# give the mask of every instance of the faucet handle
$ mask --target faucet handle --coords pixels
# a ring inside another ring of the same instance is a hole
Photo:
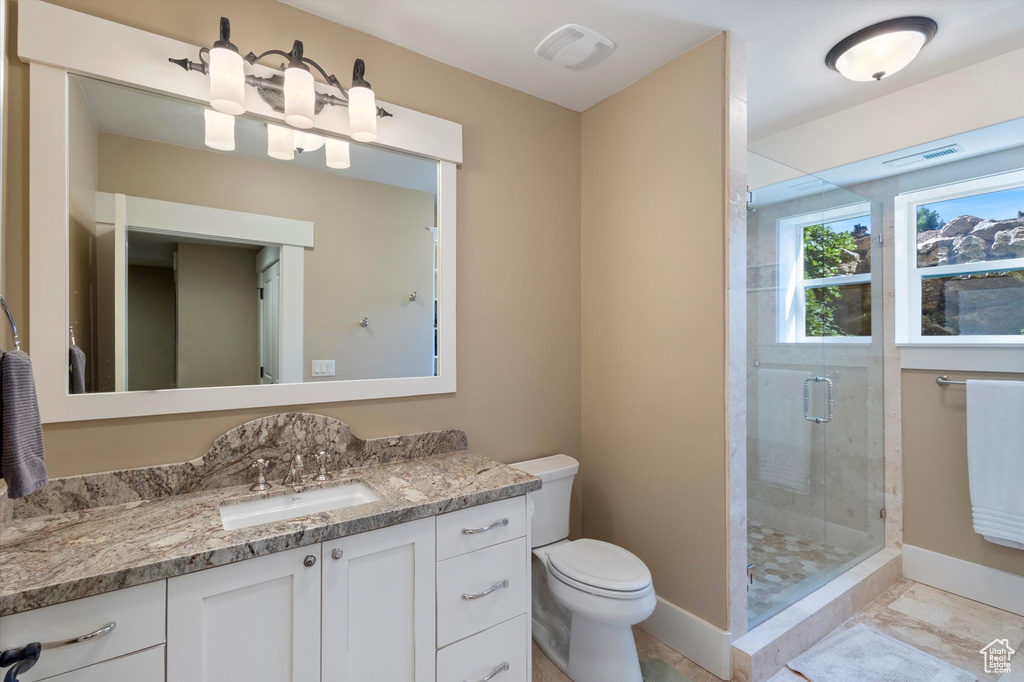
[[[328,466],[330,459],[330,455],[325,451],[322,450],[314,454],[314,456],[318,464],[318,473],[312,480],[320,482],[331,480],[331,476],[328,472]]]
[[[270,488],[272,486],[266,481],[265,472],[270,462],[264,458],[258,458],[249,465],[249,467],[257,470],[257,481],[250,487],[250,491],[257,492],[264,491]]]

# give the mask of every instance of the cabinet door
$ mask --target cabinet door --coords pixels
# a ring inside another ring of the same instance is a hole
[[[244,680],[248,682],[318,682],[320,675],[320,545],[311,545],[168,579],[167,682],[223,682],[227,680]]]
[[[435,558],[435,520],[430,518],[339,539],[323,544],[322,601],[323,617],[322,676],[323,682],[433,682],[435,677],[435,616],[434,593]]]

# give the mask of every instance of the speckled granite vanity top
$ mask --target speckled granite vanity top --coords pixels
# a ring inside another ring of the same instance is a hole
[[[5,500],[0,527],[0,616],[114,590],[519,495],[541,488],[540,480],[468,450],[463,431],[446,431],[365,441],[355,438],[344,423],[316,415],[287,413],[250,422],[222,436],[203,458],[180,464],[58,479],[24,500]],[[305,486],[307,490],[359,481],[379,496],[379,501],[231,531],[222,529],[220,505],[292,492],[281,483],[290,453],[305,453],[326,449],[336,462],[330,482]],[[250,493],[248,464],[261,455],[273,463],[266,473],[273,487],[264,493]]]

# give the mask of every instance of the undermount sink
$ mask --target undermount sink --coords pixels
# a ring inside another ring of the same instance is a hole
[[[253,526],[378,501],[379,497],[363,483],[350,483],[325,489],[301,492],[221,506],[220,511],[224,530],[231,530]]]

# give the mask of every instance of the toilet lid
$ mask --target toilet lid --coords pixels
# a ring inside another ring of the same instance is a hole
[[[549,553],[548,559],[552,567],[565,576],[581,583],[599,588],[621,592],[634,592],[647,588],[652,582],[650,571],[640,559],[625,549],[609,543],[590,539],[580,539],[557,547]]]

